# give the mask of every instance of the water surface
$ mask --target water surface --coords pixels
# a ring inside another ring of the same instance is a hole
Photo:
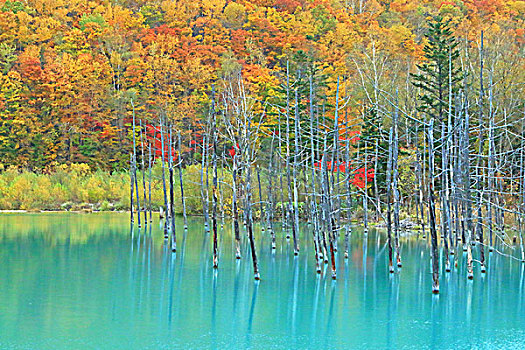
[[[356,227],[351,238],[350,258],[344,261],[341,240],[338,261],[338,279],[333,281],[328,270],[321,276],[316,274],[310,227],[304,225],[301,235],[299,257],[294,257],[291,242],[287,242],[278,224],[278,250],[272,255],[268,234],[256,229],[257,245],[262,281],[254,282],[247,241],[243,233],[243,260],[234,260],[230,223],[226,223],[220,234],[220,259],[218,272],[212,269],[211,240],[199,218],[191,219],[187,234],[182,229],[182,219],[177,222],[179,250],[174,254],[166,248],[158,220],[147,230],[130,230],[129,214],[111,213],[83,214],[49,213],[45,214],[0,214],[0,348],[5,349],[242,349],[246,348],[261,349],[379,349],[390,348],[425,349],[492,348],[519,349],[525,347],[524,264],[494,253],[488,256],[488,273],[482,277],[477,264],[473,281],[467,281],[463,255],[459,254],[458,267],[448,274],[441,273],[441,295],[432,296],[428,241],[415,236],[402,238],[403,268],[392,275],[388,273],[385,237],[373,231],[366,238]]]

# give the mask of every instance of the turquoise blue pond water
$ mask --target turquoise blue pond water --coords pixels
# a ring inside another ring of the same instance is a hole
[[[448,274],[441,273],[441,295],[432,296],[428,241],[414,237],[402,237],[403,268],[392,275],[388,273],[384,235],[371,231],[366,239],[356,228],[351,238],[350,259],[344,260],[341,243],[338,259],[338,279],[333,281],[328,270],[323,276],[316,275],[310,229],[305,226],[301,235],[301,254],[294,258],[292,246],[279,230],[277,251],[272,255],[269,236],[256,228],[256,241],[260,263],[261,282],[254,282],[247,241],[244,234],[243,260],[235,261],[230,226],[226,224],[220,236],[220,259],[218,272],[212,269],[212,239],[204,233],[201,219],[192,219],[187,233],[183,235],[182,220],[178,223],[178,252],[174,254],[166,248],[158,219],[150,230],[130,232],[129,214],[0,214],[0,349],[7,349],[304,349],[449,349],[486,348],[525,349],[524,264],[494,253],[488,256],[488,273],[482,277],[476,264],[474,281],[467,281],[463,255],[459,254],[458,267]]]

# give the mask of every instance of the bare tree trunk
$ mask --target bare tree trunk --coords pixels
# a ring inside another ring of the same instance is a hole
[[[399,171],[398,170],[399,135],[398,126],[399,122],[398,117],[398,107],[396,104],[394,114],[394,119],[393,158],[392,162],[393,172],[393,183],[394,205],[394,234],[395,240],[396,262],[398,267],[402,267],[402,263],[401,258],[399,240],[399,234],[400,229],[399,225],[400,197],[398,186]]]
[[[171,239],[172,247],[172,252],[176,252],[176,234],[175,227],[174,192],[173,164],[173,142],[172,127],[170,127],[169,132],[169,179],[170,203],[169,218],[171,226],[171,233],[172,241]]]
[[[492,69],[489,75],[489,135],[488,142],[489,140],[488,150],[488,167],[487,172],[488,177],[487,181],[488,189],[488,199],[486,203],[487,217],[487,222],[489,233],[489,252],[493,252],[493,211],[492,204],[494,200],[494,196],[493,194],[495,190],[494,181],[495,175],[494,168],[495,160],[494,154],[495,150],[494,139],[494,119],[492,101]]]
[[[387,241],[389,253],[389,272],[394,274],[393,259],[393,255],[392,232],[392,211],[391,206],[392,198],[392,189],[393,185],[391,179],[393,155],[393,129],[391,126],[389,133],[389,144],[388,157],[386,178],[387,194]]]
[[[287,93],[286,102],[286,132],[287,136],[286,147],[286,164],[287,172],[288,194],[288,199],[287,222],[289,223],[295,217],[294,215],[292,201],[291,175],[290,172],[290,123],[290,103],[289,99],[290,91],[290,84],[289,79],[288,62],[287,64],[287,76],[286,95]],[[294,255],[297,255],[299,250],[298,245],[297,235],[295,223],[290,226],[292,226],[292,232],[294,248]],[[288,234],[287,238],[290,236]]]
[[[255,242],[253,234],[253,230],[251,208],[251,181],[250,177],[251,169],[250,165],[248,163],[247,170],[247,176],[246,180],[247,190],[247,207],[246,205],[247,213],[247,226],[250,245],[253,265],[254,273],[254,279],[259,281],[260,277],[258,266],[258,262],[256,252]]]
[[[418,141],[417,140],[418,134],[418,130],[416,130],[416,147],[417,157],[416,170],[416,174],[418,185],[418,203],[420,215],[420,221],[419,221],[423,235],[423,239],[425,236],[425,222],[424,199],[424,192],[422,168],[422,163],[420,150]],[[423,142],[425,141],[423,138]]]
[[[429,156],[429,187],[428,194],[429,202],[430,230],[432,250],[432,268],[433,282],[432,291],[435,295],[439,293],[439,264],[438,243],[436,226],[434,196],[434,147],[433,126],[434,120],[431,119],[428,132]]]
[[[520,223],[521,223],[519,232],[521,253],[521,262],[525,264],[525,249],[523,249],[523,237],[525,214],[525,156],[524,152],[525,144],[525,139],[523,136],[521,139],[520,162],[521,187],[521,214],[519,208],[520,204],[518,202],[518,214],[521,218]],[[521,119],[521,135],[525,135],[524,130],[525,132],[525,115]]]
[[[334,242],[333,244],[334,237],[333,233],[335,225],[332,222],[331,215],[331,211],[330,204],[331,198],[329,190],[329,183],[328,174],[326,170],[326,156],[325,158],[326,146],[323,152],[321,171],[321,183],[323,199],[324,215],[324,231],[328,233],[329,242],[331,259],[332,279],[336,279],[337,277],[335,257],[334,246]],[[325,140],[326,143],[326,137]]]
[[[163,188],[164,200],[166,215],[165,213],[164,232],[164,238],[167,239],[169,238],[168,233],[168,227],[167,225],[168,221],[167,214],[169,209],[168,206],[168,202],[166,185],[165,172],[165,150],[164,137],[162,119],[160,121],[161,144],[161,148],[162,148],[161,152],[162,156],[161,158],[162,162],[162,174]]]
[[[297,168],[299,167],[298,160],[298,156],[300,151],[299,146],[299,140],[300,136],[299,123],[298,89],[296,87],[295,92],[295,105],[294,124],[295,128],[294,137],[294,144],[295,148],[294,153],[293,179],[294,203],[294,243],[295,247],[294,254],[298,256],[299,250],[299,242],[297,237],[295,237],[299,235],[299,219],[298,196],[297,173]]]
[[[368,160],[367,149],[368,145],[366,141],[365,140],[364,151],[364,184],[363,201],[364,223],[364,233],[367,234],[368,232],[368,175],[367,177],[368,169]]]
[[[284,191],[283,180],[282,161],[281,163],[282,155],[282,145],[281,122],[281,115],[279,111],[278,125],[279,139],[279,157],[278,168],[280,183],[280,196],[281,202],[280,200],[281,205],[280,207],[281,213],[282,229],[284,232],[286,224],[285,226],[285,224],[287,215],[285,215],[284,202]],[[289,239],[289,234],[287,234],[285,239]]]
[[[149,164],[148,168],[149,174],[149,188],[148,192],[149,208],[149,217],[150,225],[152,222],[152,203],[151,199],[152,191],[152,154],[151,150],[152,146],[151,147],[151,142],[148,142],[148,148]]]
[[[233,189],[232,203],[233,221],[235,237],[236,259],[241,259],[240,240],[240,233],[238,213],[238,204],[237,191],[238,187],[237,174],[238,169],[237,166],[237,156],[238,158],[236,146],[234,146],[236,151],[233,157],[233,167],[232,174],[233,178],[232,191]]]
[[[145,170],[145,162],[144,145],[143,128],[142,124],[142,120],[139,120],[140,126],[140,131],[141,149],[141,153],[142,175],[143,193],[144,203],[144,224],[146,227],[148,222],[147,217],[147,193],[146,189]]]
[[[213,268],[218,268],[218,243],[217,220],[217,206],[218,202],[217,191],[217,162],[216,158],[217,150],[216,143],[217,145],[216,125],[215,118],[214,94],[214,90],[212,90],[212,99],[211,128],[212,150],[213,181],[212,194],[213,198],[212,209],[212,218],[213,240]]]
[[[314,90],[313,81],[313,77],[311,74],[309,77],[309,99],[310,133],[310,149],[311,171],[312,178],[311,179],[311,200],[310,198],[311,206],[311,212],[313,223],[313,231],[314,253],[316,264],[316,271],[319,275],[321,272],[319,251],[320,247],[318,245],[319,239],[318,235],[319,227],[318,219],[317,196],[315,182],[315,159],[314,136],[314,122],[313,97]]]
[[[208,215],[208,211],[207,204],[208,200],[207,197],[207,193],[205,192],[204,177],[204,168],[206,167],[207,161],[206,163],[207,153],[207,146],[206,135],[203,136],[202,150],[203,148],[202,154],[201,167],[200,171],[201,185],[201,197],[203,208],[203,213],[205,220],[205,232],[209,232]]]
[[[449,205],[448,200],[448,185],[447,172],[448,166],[447,161],[448,153],[447,155],[446,142],[444,141],[442,142],[441,175],[441,189],[440,194],[441,210],[442,218],[441,216],[442,237],[444,245],[445,267],[445,271],[450,272],[449,250],[449,244],[448,240],[449,236],[449,226],[448,209]],[[448,139],[447,131],[446,131],[444,122],[441,123],[442,137],[443,140]]]
[[[133,137],[133,176],[135,184],[134,183],[136,193],[137,211],[137,216],[138,226],[140,229],[141,225],[141,221],[140,217],[141,211],[140,206],[139,195],[138,182],[136,173],[137,169],[137,163],[136,158],[137,160],[136,145],[136,133],[135,112],[133,100],[131,100],[132,107],[133,111],[133,123],[132,127]]]
[[[134,194],[134,185],[133,166],[133,155],[130,151],[130,175],[129,173],[130,179],[130,218],[131,226],[133,226],[134,222],[134,198],[133,200]]]
[[[276,249],[276,241],[275,232],[273,229],[273,201],[272,190],[273,186],[272,179],[274,174],[273,169],[273,158],[274,148],[275,130],[272,135],[271,145],[270,150],[269,164],[268,173],[268,186],[267,190],[268,194],[268,200],[266,213],[267,219],[267,227],[270,232],[271,236],[271,249],[274,250]]]
[[[381,214],[381,203],[379,193],[377,178],[378,165],[379,155],[379,148],[378,139],[376,139],[375,144],[375,148],[374,171],[374,191],[376,206],[376,213],[375,218],[376,222],[378,222],[380,218]],[[347,159],[347,167],[348,165],[349,159]]]
[[[260,170],[258,165],[256,168],[257,179],[258,183],[259,195],[259,201],[260,215],[261,227],[261,231],[264,232],[265,230],[265,228],[263,222],[264,210],[263,206],[262,191],[260,176]]]
[[[181,143],[181,136],[179,131],[178,136],[178,147],[179,161],[178,165],[179,175],[179,179],[181,198],[183,212],[184,224],[184,229],[187,230],[188,228],[187,219],[186,206],[184,192],[183,178],[182,169],[182,165],[183,161]]]
[[[462,237],[464,249],[467,251],[467,278],[473,279],[471,246],[470,242],[474,234],[472,215],[472,196],[470,190],[471,185],[470,172],[469,138],[469,120],[468,101],[465,97],[465,114],[464,127],[462,131],[463,135],[462,147],[461,147],[463,155],[462,154],[463,181],[463,206],[466,211],[466,222],[467,234]],[[479,184],[478,176],[475,177]]]
[[[345,232],[345,253],[344,255],[345,259],[349,259],[349,240],[351,233],[351,218],[352,202],[350,180],[350,139],[347,134],[346,147],[345,168],[346,176],[345,180],[347,188],[346,187],[347,195],[347,220]],[[380,210],[379,203],[377,188],[376,186],[376,200],[378,201],[378,205],[377,210]],[[377,180],[374,184],[377,185]],[[373,177],[376,179],[376,176]],[[377,170],[377,164],[376,167]]]
[[[251,151],[249,147],[249,143],[247,141],[247,145],[246,154],[248,155],[246,161],[247,161],[246,174],[246,211],[248,235],[251,251],[254,274],[254,279],[259,281],[260,277],[254,236],[253,233],[253,225],[251,203],[251,157]],[[248,117],[247,124],[247,129],[246,140],[250,142],[251,136],[250,126],[251,124],[251,119],[252,118]]]

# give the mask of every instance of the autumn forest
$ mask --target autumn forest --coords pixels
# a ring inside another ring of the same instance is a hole
[[[523,55],[525,3],[521,1],[484,0],[480,1],[296,1],[292,0],[244,1],[2,1],[0,5],[0,163],[5,168],[13,166],[38,172],[51,171],[59,164],[86,163],[92,168],[113,171],[128,168],[131,139],[132,99],[137,116],[149,130],[159,125],[159,117],[164,117],[182,134],[183,152],[190,152],[191,145],[202,143],[202,132],[211,99],[212,85],[220,92],[230,77],[240,74],[258,114],[265,110],[268,115],[261,133],[268,135],[267,125],[276,123],[277,109],[286,106],[285,90],[287,65],[292,83],[314,78],[316,106],[322,107],[326,118],[333,118],[337,79],[340,80],[340,120],[347,120],[351,132],[360,133],[369,107],[378,104],[389,110],[395,98],[404,114],[415,116],[419,91],[410,81],[409,74],[417,72],[417,65],[424,61],[425,35],[429,18],[439,14],[449,22],[458,40],[462,66],[469,69],[468,83],[473,91],[478,91],[480,32],[485,31],[486,69],[491,73],[493,84],[493,105],[498,111],[497,117],[517,118],[522,112]],[[299,103],[306,103],[308,93],[300,90]],[[378,117],[386,129],[389,123],[383,112]],[[308,116],[308,109],[300,108],[299,113]],[[476,110],[478,102],[472,100],[471,107]]]
[[[0,285],[10,286],[0,294],[0,348],[298,348],[521,348],[525,341],[525,135],[525,1],[519,0],[112,0],[0,0],[0,263]]]

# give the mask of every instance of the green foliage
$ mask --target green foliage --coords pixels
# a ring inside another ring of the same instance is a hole
[[[68,165],[61,165],[49,174],[38,174],[27,171],[21,171],[14,167],[9,167],[0,173],[0,210],[78,210],[91,209],[104,211],[115,210],[129,210],[130,202],[130,179],[128,173],[118,172],[111,173],[99,170],[93,172],[87,164],[79,163]],[[183,179],[186,202],[187,214],[201,214],[203,209],[201,197],[200,174],[200,165],[192,165],[183,169]],[[161,163],[156,163],[152,170],[152,209],[156,210],[164,204]],[[231,173],[225,169],[218,172],[222,175],[223,201],[226,212],[230,213],[232,192],[229,185],[232,180]],[[179,214],[183,213],[178,172],[177,168],[174,173],[175,211]],[[141,172],[137,172],[139,187],[140,208],[144,208],[144,196]],[[146,194],[149,199],[148,171],[146,171]],[[254,198],[258,198],[257,186],[254,186]],[[209,200],[211,204],[211,188]],[[170,182],[166,177],[167,186]],[[136,204],[135,193],[133,198]]]
[[[7,0],[4,4],[0,9],[0,11],[5,12],[11,12],[15,13],[22,12],[26,11],[26,7],[22,1],[11,1]]]
[[[144,17],[144,23],[151,28],[159,26],[161,22],[162,24],[163,19],[163,15],[158,6],[152,5],[145,5],[141,7],[140,12]]]
[[[15,54],[16,47],[7,43],[0,43],[0,70],[5,74],[10,70],[17,58]]]
[[[440,122],[442,121],[446,112],[448,112],[448,100],[449,92],[455,94],[458,90],[458,83],[463,77],[461,68],[456,68],[455,62],[459,57],[458,42],[453,35],[449,23],[440,15],[433,18],[429,25],[428,31],[425,35],[427,42],[424,48],[424,56],[427,60],[418,66],[421,74],[411,74],[413,81],[413,85],[423,90],[420,99],[422,103],[418,106],[418,110],[426,114],[431,118],[435,118]]]
[[[84,14],[80,20],[79,25],[82,31],[86,31],[87,24],[93,23],[98,24],[101,28],[107,26],[107,25],[104,18],[101,14],[92,14],[88,15]]]
[[[386,174],[388,155],[388,130],[382,125],[382,121],[375,108],[367,108],[363,116],[363,123],[359,143],[361,148],[364,148],[366,143],[367,151],[369,160],[368,167],[373,168],[374,164],[376,141],[379,148],[378,154],[377,169],[374,169],[374,173],[377,178],[378,187],[382,189],[385,188]]]
[[[96,207],[105,202],[110,203],[124,200],[129,194],[129,179],[128,175],[119,173],[111,174],[99,171],[93,173],[86,164],[71,164],[70,166],[62,165],[50,174],[38,174],[26,171],[20,171],[13,167],[9,168],[0,174],[0,209],[15,210],[67,210],[83,203],[92,204]]]
[[[315,32],[314,36],[315,40],[319,40],[319,38],[327,33],[327,32],[335,30],[337,23],[337,21],[334,16],[330,14],[326,7],[322,5],[319,5],[312,9],[312,14],[315,19]]]

